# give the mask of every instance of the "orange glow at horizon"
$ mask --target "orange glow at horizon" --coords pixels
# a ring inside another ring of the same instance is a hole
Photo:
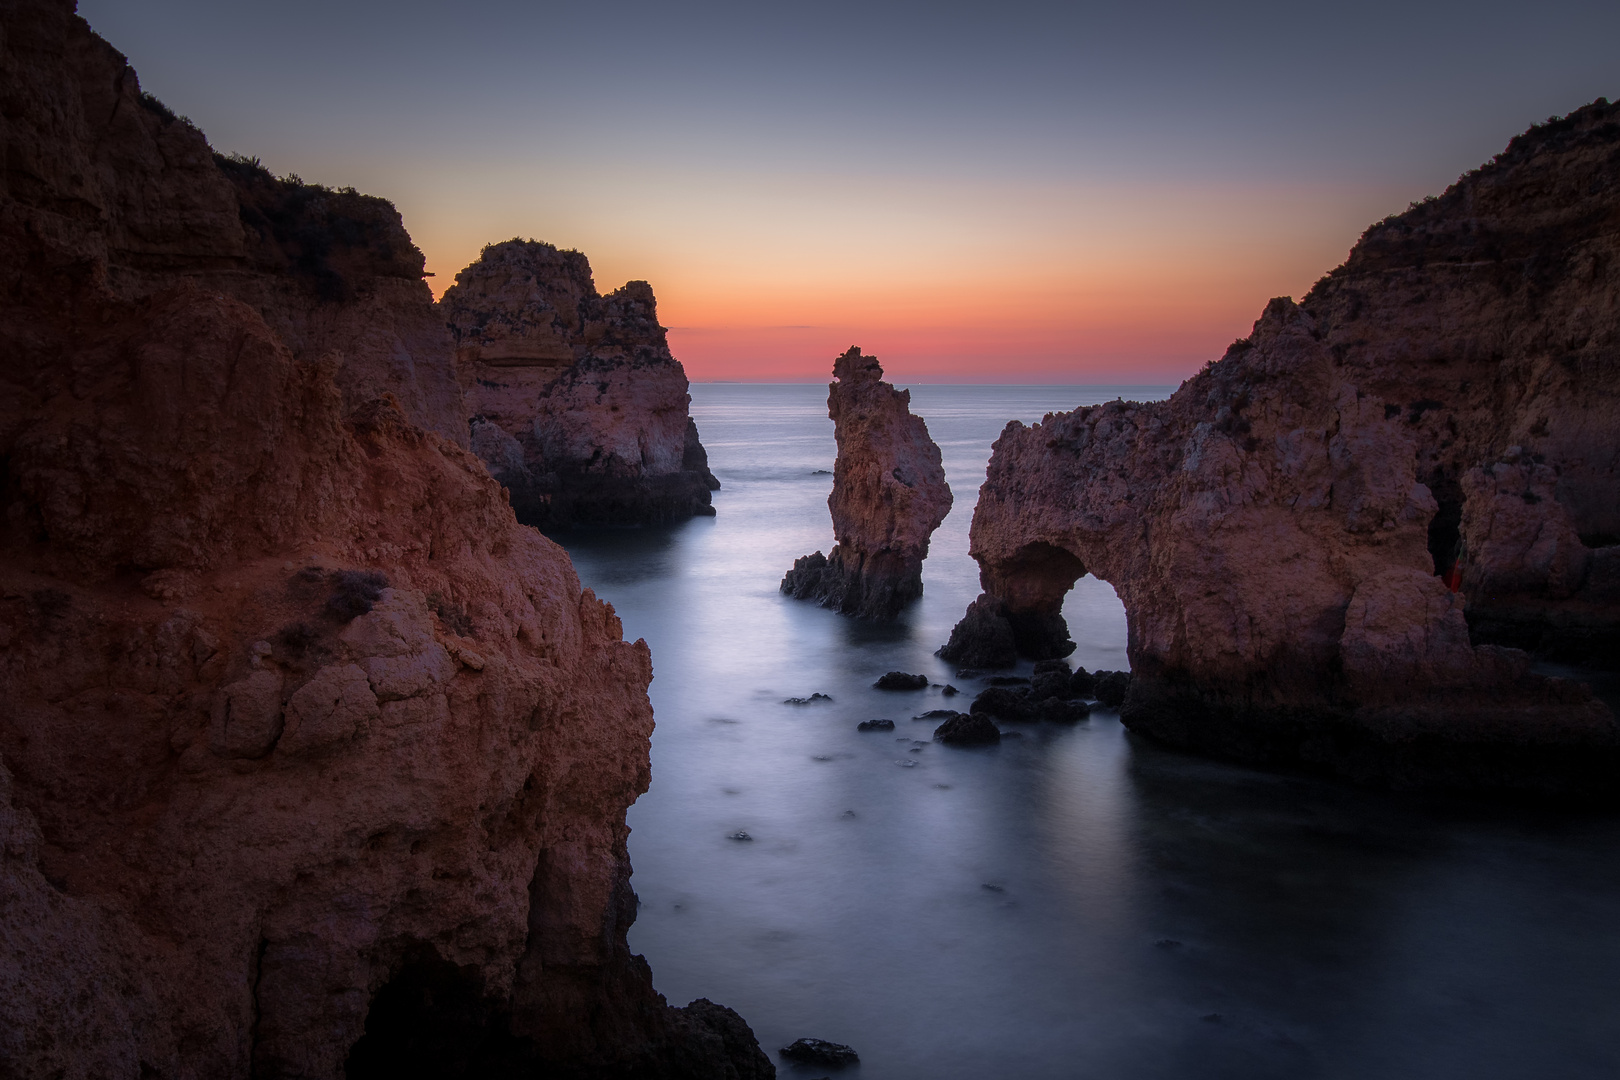
[[[441,203],[399,201],[409,227],[428,256],[436,294],[487,244],[518,234],[585,251],[602,293],[634,278],[651,282],[673,350],[692,380],[825,381],[835,356],[854,343],[882,361],[888,374],[902,380],[1176,384],[1245,335],[1271,296],[1301,296],[1317,278],[1341,262],[1363,227],[1399,204],[1394,192],[1361,187],[1182,184],[1005,185],[869,180],[856,191],[797,175],[751,185],[743,178],[576,190],[569,214],[540,216],[519,177],[506,184],[485,174],[494,198],[451,211]]]

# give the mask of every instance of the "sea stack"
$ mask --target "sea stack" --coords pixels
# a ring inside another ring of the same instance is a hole
[[[925,420],[909,412],[909,393],[884,382],[878,360],[853,347],[836,359],[828,403],[838,448],[832,492],[828,499],[837,543],[828,556],[818,552],[798,559],[782,581],[781,591],[799,599],[810,599],[844,613],[875,620],[890,620],[922,592],[921,568],[931,537],[952,507],[952,495],[946,483],[939,450],[928,434]]]
[[[61,0],[13,0],[0,7],[0,74],[8,169],[0,204],[0,702],[0,1076],[322,1078],[415,1075],[770,1076],[771,1068],[737,1015],[704,1001],[670,1009],[625,941],[635,915],[624,811],[649,786],[650,655],[579,581],[563,549],[515,520],[502,490],[468,450],[450,343],[397,212],[385,200],[274,178],[252,162],[216,157],[199,130],[143,92],[128,63]]]
[[[956,653],[1049,656],[1071,649],[1060,612],[1064,592],[1086,571],[1112,583],[1126,607],[1133,680],[1121,714],[1128,727],[1178,746],[1242,761],[1302,765],[1376,783],[1613,798],[1620,773],[1620,727],[1584,685],[1531,672],[1532,658],[1614,666],[1620,650],[1620,108],[1602,100],[1516,137],[1503,153],[1447,190],[1369,228],[1349,256],[1302,300],[1272,299],[1251,333],[1162,403],[1113,402],[1006,428],[996,445],[970,531],[984,592],[952,638]]]
[[[647,282],[633,281],[604,297],[597,293],[586,256],[543,243],[516,239],[486,247],[478,260],[459,273],[439,305],[455,339],[458,375],[470,410],[471,446],[509,491],[518,520],[541,527],[565,527],[576,524],[651,524],[713,513],[710,492],[719,488],[689,412],[688,381],[658,322],[654,294]]]

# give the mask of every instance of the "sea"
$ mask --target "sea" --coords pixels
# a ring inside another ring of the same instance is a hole
[[[629,939],[672,1004],[707,997],[739,1011],[786,1078],[828,1075],[780,1060],[776,1050],[803,1036],[852,1045],[861,1063],[842,1075],[877,1080],[1165,1080],[1355,1078],[1610,1080],[1620,1075],[1620,817],[1363,789],[1325,779],[1243,768],[1180,754],[1128,733],[1108,709],[1075,726],[1025,726],[997,747],[962,749],[933,743],[926,710],[965,706],[985,684],[933,655],[979,589],[967,531],[992,444],[1006,424],[1109,399],[1159,400],[1171,387],[912,385],[912,404],[941,448],[954,503],[924,563],[924,596],[893,625],[870,625],[782,595],[777,587],[796,557],[833,545],[827,502],[836,450],[823,385],[694,384],[692,411],[718,479],[717,515],[669,527],[561,533],[583,582],[615,606],[629,639],[646,639],[654,660],[651,788],[628,812],[638,916]],[[1064,612],[1078,649],[1069,660],[1093,670],[1127,668],[1125,612],[1111,586],[1087,575],[1070,594]],[[936,686],[917,692],[879,692],[871,683],[890,669],[926,674]],[[891,718],[894,731],[858,732],[858,722]]]

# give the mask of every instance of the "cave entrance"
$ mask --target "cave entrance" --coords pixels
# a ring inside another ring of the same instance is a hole
[[[504,1003],[486,996],[481,976],[475,967],[459,967],[443,959],[431,946],[421,945],[409,952],[398,971],[375,993],[367,1016],[364,1035],[352,1046],[344,1068],[347,1080],[432,1080],[526,1077],[530,1080],[545,1074],[535,1061],[532,1043],[511,1035]]]

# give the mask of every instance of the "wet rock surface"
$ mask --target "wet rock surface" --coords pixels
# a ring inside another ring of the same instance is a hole
[[[658,322],[655,297],[647,282],[633,281],[605,296],[597,293],[586,256],[538,242],[515,239],[486,247],[478,260],[459,273],[438,306],[455,340],[457,371],[471,415],[471,446],[510,493],[519,520],[546,529],[578,524],[649,524],[713,513],[710,491],[719,489],[689,410],[688,381]]]
[[[782,592],[795,598],[811,600],[844,613],[876,620],[890,620],[922,592],[921,568],[931,537],[953,505],[938,448],[929,436],[925,422],[909,412],[910,391],[900,391],[881,379],[882,371],[876,359],[852,348],[836,360],[828,405],[839,449],[829,503],[837,544],[827,556],[819,552],[799,558],[780,584]]]
[[[577,578],[563,550],[514,520],[504,494],[469,450],[449,344],[400,218],[385,201],[274,178],[254,163],[216,157],[199,131],[142,93],[134,71],[64,3],[22,0],[0,7],[0,99],[4,100],[9,179],[0,193],[0,451],[9,514],[0,528],[0,940],[0,1074],[21,1076],[316,1077],[407,1075],[771,1076],[772,1068],[737,1015],[706,1002],[670,1009],[625,941],[634,913],[624,811],[649,785],[650,655]]]
[[[888,719],[874,719],[870,720],[862,721],[857,724],[857,729],[861,731],[890,731],[894,730],[895,725],[893,721]]]
[[[1581,685],[1532,675],[1523,645],[1546,657],[1610,663],[1620,654],[1620,598],[1614,570],[1620,524],[1620,388],[1611,361],[1620,345],[1620,299],[1608,268],[1620,261],[1620,108],[1601,101],[1515,138],[1505,152],[1440,195],[1370,227],[1347,259],[1299,301],[1273,299],[1248,335],[1163,403],[1112,402],[1005,428],[993,454],[970,534],[983,588],[944,651],[981,665],[1066,654],[1070,646],[1060,612],[1064,592],[1086,571],[1113,584],[1126,608],[1132,678],[1120,708],[1127,726],[1181,747],[1249,762],[1300,765],[1372,783],[1612,799],[1620,766],[1620,733],[1612,713]],[[1094,688],[1100,699],[1119,696],[1113,683]]]

